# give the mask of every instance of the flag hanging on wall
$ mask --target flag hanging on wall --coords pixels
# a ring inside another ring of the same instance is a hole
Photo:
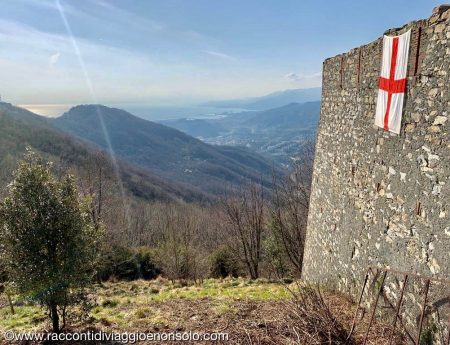
[[[375,124],[385,130],[398,134],[400,133],[404,95],[406,90],[406,77],[411,30],[401,35],[392,37],[384,36],[383,41],[382,66],[379,81],[379,86],[377,103],[375,120]]]

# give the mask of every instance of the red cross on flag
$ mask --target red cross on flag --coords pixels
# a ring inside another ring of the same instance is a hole
[[[379,86],[375,122],[376,125],[394,133],[399,134],[401,125],[403,102],[406,89],[406,78],[409,48],[410,42],[410,30],[401,35],[392,37],[384,36],[383,41],[383,49],[381,75],[379,79]]]

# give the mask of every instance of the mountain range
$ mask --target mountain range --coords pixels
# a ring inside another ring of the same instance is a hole
[[[240,99],[239,99],[206,102],[203,105],[207,107],[228,108],[239,108],[249,110],[265,110],[283,106],[292,103],[303,103],[321,100],[321,88],[308,88],[306,89],[289,89],[268,94],[264,96]]]
[[[101,105],[81,105],[73,108],[58,118],[48,120],[50,124],[71,135],[89,142],[105,150],[111,150],[118,156],[140,167],[150,170],[158,175],[171,180],[189,185],[210,194],[216,195],[224,193],[233,186],[238,186],[248,180],[259,181],[268,184],[273,168],[272,162],[259,155],[244,148],[210,145],[180,131],[167,126],[142,119],[120,109],[106,107]]]
[[[44,118],[26,110],[7,103],[0,103],[1,127],[0,157],[9,157],[13,162],[22,153],[27,145],[48,156],[64,161],[67,155],[67,165],[82,166],[87,157],[95,156],[98,151],[113,152],[118,159],[121,174],[134,194],[157,199],[182,199],[188,201],[194,199],[209,199],[226,192],[231,188],[239,186],[248,181],[257,181],[268,185],[274,168],[272,162],[244,148],[209,145],[182,132],[172,128],[136,117],[125,111],[100,105],[86,105],[76,106],[59,118],[53,119]],[[140,184],[145,180],[147,187],[140,190]],[[108,164],[112,166],[114,162],[109,160]]]
[[[59,170],[69,169],[81,174],[87,173],[93,163],[102,167],[105,178],[113,183],[117,183],[117,179],[121,180],[126,196],[150,200],[165,200],[204,201],[211,200],[211,196],[194,187],[174,182],[159,176],[149,170],[129,163],[122,159],[112,160],[109,155],[90,144],[72,137],[55,128],[48,123],[46,119],[26,110],[7,103],[0,102],[0,187],[4,187],[10,180],[12,172],[25,151],[26,147],[29,147],[47,159],[55,162]]]
[[[82,105],[74,107],[58,118],[46,118],[8,103],[0,102],[0,186],[7,182],[16,163],[27,145],[66,168],[82,170],[92,161],[100,159],[111,179],[120,179],[127,195],[150,200],[208,201],[248,181],[254,181],[269,185],[272,173],[278,170],[275,160],[284,164],[297,150],[301,139],[315,134],[320,107],[319,102],[293,103],[267,110],[233,113],[210,119],[180,119],[157,123],[143,119],[123,110],[99,105]],[[316,98],[320,89],[288,90],[257,98],[247,100],[252,108],[294,99]]]

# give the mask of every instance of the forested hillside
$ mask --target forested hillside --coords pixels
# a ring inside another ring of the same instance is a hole
[[[51,120],[51,124],[71,134],[95,144],[104,149],[112,148],[117,155],[139,166],[150,169],[160,175],[183,183],[187,183],[209,193],[216,194],[223,194],[232,187],[238,186],[249,181],[260,182],[269,186],[274,167],[270,160],[264,158],[244,148],[224,147],[210,145],[179,131],[169,127],[139,118],[123,110],[97,105],[76,106],[59,118]]]
[[[46,158],[55,162],[59,170],[63,171],[69,169],[80,175],[96,174],[101,166],[104,178],[108,180],[119,190],[119,180],[123,185],[125,196],[148,200],[167,200],[203,201],[213,198],[192,187],[184,186],[179,183],[169,181],[154,174],[147,170],[138,167],[119,159],[115,163],[108,154],[88,144],[73,138],[47,124],[46,120],[26,110],[18,108],[6,103],[0,103],[0,182],[3,187],[9,182],[17,161],[23,154],[27,146],[42,154]],[[88,172],[93,169],[97,172]]]

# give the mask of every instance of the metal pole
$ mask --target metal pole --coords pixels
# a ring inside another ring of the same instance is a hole
[[[381,268],[373,267],[373,269],[374,269],[391,272],[395,274],[403,275],[407,274],[411,277],[416,278],[423,280],[429,279],[430,280],[435,282],[439,282],[450,285],[450,278],[434,277],[426,275],[423,275],[411,272],[406,272],[393,269],[389,268]]]
[[[371,316],[369,322],[364,339],[363,344],[364,345],[366,344],[370,329],[375,315],[376,309],[381,291],[383,290],[385,279],[387,275],[387,271],[385,269],[383,276],[382,281],[378,290],[378,291],[373,308]]]
[[[397,320],[400,310],[402,302],[405,289],[408,279],[408,275],[406,274],[403,282],[403,286],[402,287],[400,296],[397,304],[396,311],[394,318],[392,327],[392,331],[389,342],[389,345],[391,345],[393,341],[394,337],[396,324]]]
[[[366,273],[365,278],[361,291],[358,302],[356,308],[352,325],[351,329],[347,338],[345,344],[347,344],[353,333],[356,325],[356,323],[358,312],[360,308],[361,303],[365,289],[369,276],[369,274],[371,270],[369,267]]]
[[[420,340],[425,313],[426,306],[428,293],[430,284],[430,279],[427,279],[425,285],[425,294],[423,302],[421,315],[419,324],[418,335],[416,343],[416,345],[420,345]]]
[[[450,312],[449,310],[449,314],[448,329],[448,333],[446,345],[450,345]],[[450,306],[450,295],[448,298],[449,304],[449,308]]]

